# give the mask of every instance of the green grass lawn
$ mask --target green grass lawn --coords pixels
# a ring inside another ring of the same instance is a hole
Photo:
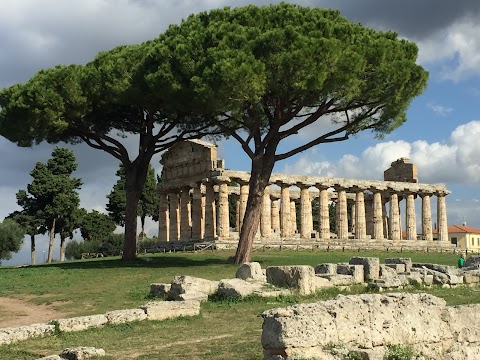
[[[107,327],[69,334],[63,334],[41,339],[30,340],[0,348],[0,359],[35,359],[45,355],[56,354],[66,347],[77,346],[92,346],[104,348],[109,356],[105,359],[163,359],[168,358],[187,359],[262,359],[260,340],[262,322],[261,313],[265,310],[298,302],[323,300],[335,297],[340,291],[336,289],[327,289],[309,297],[300,298],[295,296],[272,299],[251,298],[241,301],[212,301],[202,305],[202,313],[199,317],[162,321],[148,321]],[[215,280],[234,277],[237,266],[227,263],[227,257],[234,253],[225,251],[216,252],[160,254],[141,257],[133,262],[126,263],[114,258],[51,264],[20,268],[0,268],[0,296],[32,298],[34,303],[54,303],[56,308],[73,316],[103,313],[107,311],[135,307],[146,302],[151,282],[170,282],[174,275],[190,275]],[[457,256],[452,254],[372,252],[269,251],[253,253],[253,260],[261,263],[263,268],[273,265],[315,265],[326,262],[344,262],[355,256],[375,256],[383,259],[387,257],[411,257],[414,262],[428,262],[451,265],[456,265]],[[449,304],[480,303],[480,292],[470,288],[444,289],[434,288],[408,291],[424,291],[445,298]],[[364,288],[352,288],[349,293],[363,292]]]

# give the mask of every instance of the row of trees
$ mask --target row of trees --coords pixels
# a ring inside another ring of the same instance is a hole
[[[141,44],[119,47],[99,54],[94,60],[84,65],[59,66],[39,72],[24,84],[17,84],[0,91],[0,134],[21,146],[29,146],[44,141],[55,143],[62,141],[74,143],[83,141],[93,148],[105,151],[121,162],[124,168],[126,198],[123,258],[128,260],[136,257],[137,211],[151,157],[181,140],[212,135],[228,136],[236,139],[251,161],[250,191],[235,261],[241,263],[249,260],[254,237],[259,225],[262,195],[276,162],[290,157],[319,144],[344,141],[362,131],[370,130],[379,136],[390,132],[406,121],[406,111],[412,99],[424,90],[429,75],[416,61],[418,51],[415,44],[399,38],[395,33],[375,31],[341,17],[338,11],[282,4],[259,7],[252,5],[236,9],[225,8],[193,15],[154,39]],[[139,136],[136,153],[130,155],[117,133]],[[291,139],[308,127],[313,139],[297,146]]]
[[[107,209],[110,215],[103,214],[95,210],[88,212],[80,206],[79,191],[82,185],[81,180],[71,176],[77,168],[75,155],[70,149],[56,147],[47,163],[38,162],[30,174],[33,179],[26,189],[19,190],[16,195],[18,204],[23,210],[12,212],[7,218],[18,224],[23,234],[29,234],[31,241],[31,261],[34,265],[36,261],[35,240],[36,235],[48,232],[49,236],[48,262],[52,262],[54,239],[57,233],[60,237],[60,261],[65,260],[65,247],[66,239],[73,239],[74,230],[79,229],[82,237],[86,242],[98,243],[112,235],[116,224],[124,226],[126,197],[124,172],[122,165],[116,174],[119,178],[108,197]],[[144,233],[145,217],[150,216],[158,219],[158,198],[156,189],[157,183],[153,167],[149,167],[146,184],[139,205],[139,213],[142,224],[142,233]],[[17,245],[18,241],[13,242],[10,237],[0,241],[11,251],[18,251]],[[7,223],[10,234],[12,228],[11,223]],[[4,256],[9,256],[11,252],[6,252]],[[0,252],[0,258],[4,258]]]

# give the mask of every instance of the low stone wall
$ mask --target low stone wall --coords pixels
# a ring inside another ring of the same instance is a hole
[[[450,360],[459,359],[480,359],[480,317],[471,315],[480,312],[480,305],[471,305],[447,307],[444,300],[428,294],[415,294],[395,293],[393,294],[371,294],[344,296],[339,296],[334,300],[303,304],[269,310],[263,313],[263,328],[261,340],[264,351],[264,360],[297,359],[345,359],[345,351],[357,354],[361,359],[382,360],[389,345],[409,346],[417,352],[430,358]],[[343,354],[339,354],[339,348],[343,349]]]
[[[7,328],[0,328],[0,346],[28,339],[52,335],[59,331],[62,332],[69,332],[80,331],[109,324],[119,324],[134,321],[147,320],[160,320],[184,316],[192,316],[199,315],[200,311],[200,302],[196,301],[158,301],[154,302],[150,302],[137,309],[132,309],[113,311],[103,314],[53,320],[46,324],[38,324],[27,326]]]

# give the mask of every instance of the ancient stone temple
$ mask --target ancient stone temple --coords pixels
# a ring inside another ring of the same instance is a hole
[[[263,243],[283,241],[324,242],[400,242],[407,245],[415,243],[449,247],[447,228],[447,217],[445,197],[449,192],[443,184],[418,184],[417,168],[408,159],[402,158],[393,163],[384,173],[384,181],[380,181],[280,174],[272,174],[269,187],[265,191],[260,225],[256,241]],[[204,141],[192,140],[176,144],[163,155],[161,162],[163,167],[159,192],[160,199],[159,216],[159,240],[169,242],[215,241],[236,243],[245,213],[249,189],[249,172],[225,169],[223,160],[217,159],[217,146]],[[331,229],[330,207],[334,204],[335,211],[335,228]],[[419,228],[422,232],[417,232],[416,198],[421,211]],[[436,198],[436,219],[432,220],[431,201]]]

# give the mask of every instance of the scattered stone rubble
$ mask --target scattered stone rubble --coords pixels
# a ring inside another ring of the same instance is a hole
[[[385,260],[385,264],[380,264],[379,258],[369,257],[354,257],[347,263],[325,263],[314,266],[273,266],[262,269],[259,263],[246,263],[238,268],[235,279],[225,279],[214,281],[188,276],[176,276],[170,284],[156,283],[150,285],[150,296],[163,298],[168,301],[152,301],[136,309],[112,311],[105,314],[53,320],[47,324],[38,324],[13,328],[0,328],[0,345],[7,344],[31,338],[53,335],[58,331],[66,332],[79,331],[108,324],[119,324],[133,321],[152,320],[162,320],[182,316],[192,316],[200,314],[200,302],[207,301],[209,296],[215,294],[225,297],[243,297],[251,295],[266,296],[274,296],[295,293],[302,295],[309,295],[324,287],[363,285],[380,292],[390,289],[401,289],[406,286],[424,286],[439,285],[443,287],[455,287],[462,284],[468,286],[480,284],[480,257],[469,257],[462,269],[443,265],[414,263],[408,258],[393,258]]]
[[[68,348],[64,350],[58,355],[52,355],[38,359],[39,360],[83,360],[90,359],[96,357],[103,357],[106,355],[104,349],[99,349],[92,347],[78,347],[76,348]]]

